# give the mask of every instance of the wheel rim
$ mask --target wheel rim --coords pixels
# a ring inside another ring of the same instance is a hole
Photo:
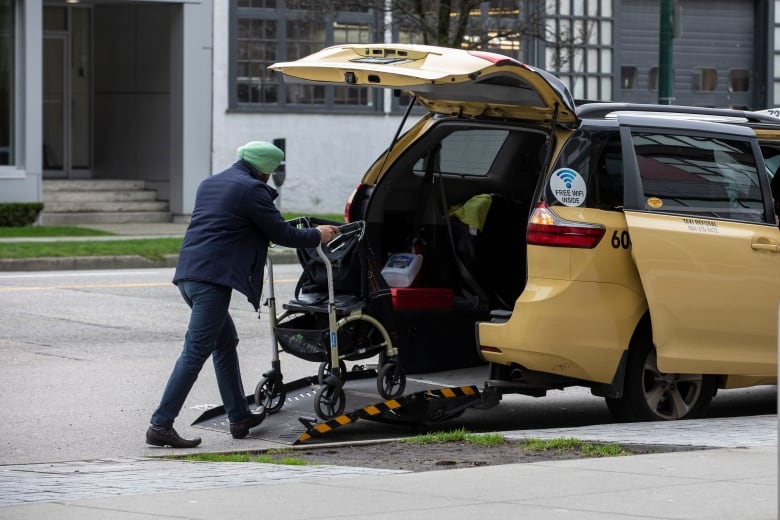
[[[378,389],[381,396],[386,399],[392,399],[401,395],[405,387],[406,379],[404,373],[396,374],[396,366],[394,362],[388,362],[382,366],[378,375]]]
[[[322,384],[327,376],[332,373],[331,366],[332,366],[330,361],[326,361],[320,363],[318,370],[318,383]],[[342,359],[339,360],[340,376],[341,383],[346,382],[347,370],[346,362]]]
[[[267,413],[272,414],[280,410],[284,403],[286,398],[286,393],[283,382],[276,380],[270,380],[263,378],[257,386],[255,394],[255,404],[264,406]]]
[[[286,392],[283,385],[280,381],[276,381],[268,385],[266,404],[266,409],[268,413],[274,413],[278,411],[284,403],[286,396]]]
[[[326,384],[320,387],[315,397],[315,411],[318,416],[324,420],[328,420],[342,413],[345,407],[345,395],[342,389],[337,386],[331,386]]]
[[[651,350],[644,364],[643,377],[643,386],[646,404],[654,414],[660,418],[671,420],[683,418],[690,412],[697,403],[701,394],[703,385],[703,376],[691,374],[667,374],[660,371],[657,365],[657,356],[655,350]]]

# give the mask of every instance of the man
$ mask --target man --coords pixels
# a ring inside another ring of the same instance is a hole
[[[173,425],[206,359],[212,356],[220,394],[230,422],[230,433],[237,439],[246,437],[251,429],[263,421],[266,411],[260,407],[253,413],[249,408],[242,383],[237,352],[238,335],[228,310],[233,289],[243,293],[255,309],[259,308],[263,274],[269,243],[298,248],[310,248],[333,239],[339,231],[337,226],[324,225],[300,229],[287,224],[274,204],[277,193],[267,182],[272,172],[277,168],[284,156],[282,150],[267,142],[252,141],[238,149],[238,161],[229,168],[204,180],[198,188],[192,218],[185,235],[173,281],[192,310],[182,352],[173,369],[146,434],[146,441],[149,445],[191,449],[201,443],[200,438],[188,439],[179,436]]]

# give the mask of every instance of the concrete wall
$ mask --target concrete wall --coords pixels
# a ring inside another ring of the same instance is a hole
[[[177,10],[170,30],[171,50],[171,67],[170,71],[172,94],[170,118],[172,122],[170,171],[168,179],[170,183],[169,204],[175,220],[186,220],[193,209],[196,191],[199,183],[211,174],[212,126],[212,80],[213,47],[212,26],[213,7],[210,0],[205,0],[199,3],[186,3]]]
[[[42,63],[42,7],[40,2],[28,2],[16,1],[17,34],[15,92],[16,111],[15,115],[16,165],[0,166],[0,202],[36,202],[41,200],[42,186],[42,134],[41,130],[42,112],[42,67],[27,66],[27,62],[34,63]]]

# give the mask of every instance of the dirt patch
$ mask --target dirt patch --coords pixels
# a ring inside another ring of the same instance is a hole
[[[286,457],[301,459],[312,464],[323,464],[403,470],[416,472],[495,465],[585,458],[595,456],[580,449],[563,449],[533,450],[525,448],[520,441],[508,440],[501,444],[493,446],[485,446],[468,442],[447,442],[427,444],[408,443],[395,441],[367,444],[310,447],[303,449],[284,450],[280,453],[268,452],[276,461]],[[621,445],[622,451],[627,455],[668,452],[693,449],[670,446],[640,445]]]

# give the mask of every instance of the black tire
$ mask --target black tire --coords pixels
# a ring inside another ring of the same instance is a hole
[[[610,410],[619,414],[623,411],[628,415],[628,419],[639,421],[674,420],[700,418],[706,414],[715,392],[717,380],[716,376],[696,374],[665,374],[658,369],[656,351],[648,335],[642,335],[640,340],[635,343],[630,350],[626,370],[626,377],[622,407],[617,403],[612,403]]]
[[[324,383],[325,379],[331,372],[331,361],[326,361],[320,363],[318,370],[318,382],[321,386]],[[347,369],[345,361],[342,358],[339,362],[340,374],[340,379],[343,384],[346,380]]]
[[[265,406],[266,413],[271,414],[278,412],[284,404],[286,399],[286,391],[282,380],[277,378],[270,379],[266,377],[262,377],[256,386],[255,393],[255,401],[256,405],[261,405]]]
[[[345,408],[346,399],[345,394],[340,384],[335,384],[326,382],[320,386],[315,395],[315,412],[317,416],[324,420],[328,420],[342,414]]]
[[[405,390],[406,382],[406,374],[401,370],[396,370],[397,365],[395,361],[388,361],[381,366],[378,372],[377,379],[377,388],[380,395],[385,399],[394,399],[401,396]]]
[[[606,397],[605,400],[608,410],[615,419],[621,422],[627,422],[633,420],[633,416],[628,409],[627,404],[623,398],[614,398]]]

